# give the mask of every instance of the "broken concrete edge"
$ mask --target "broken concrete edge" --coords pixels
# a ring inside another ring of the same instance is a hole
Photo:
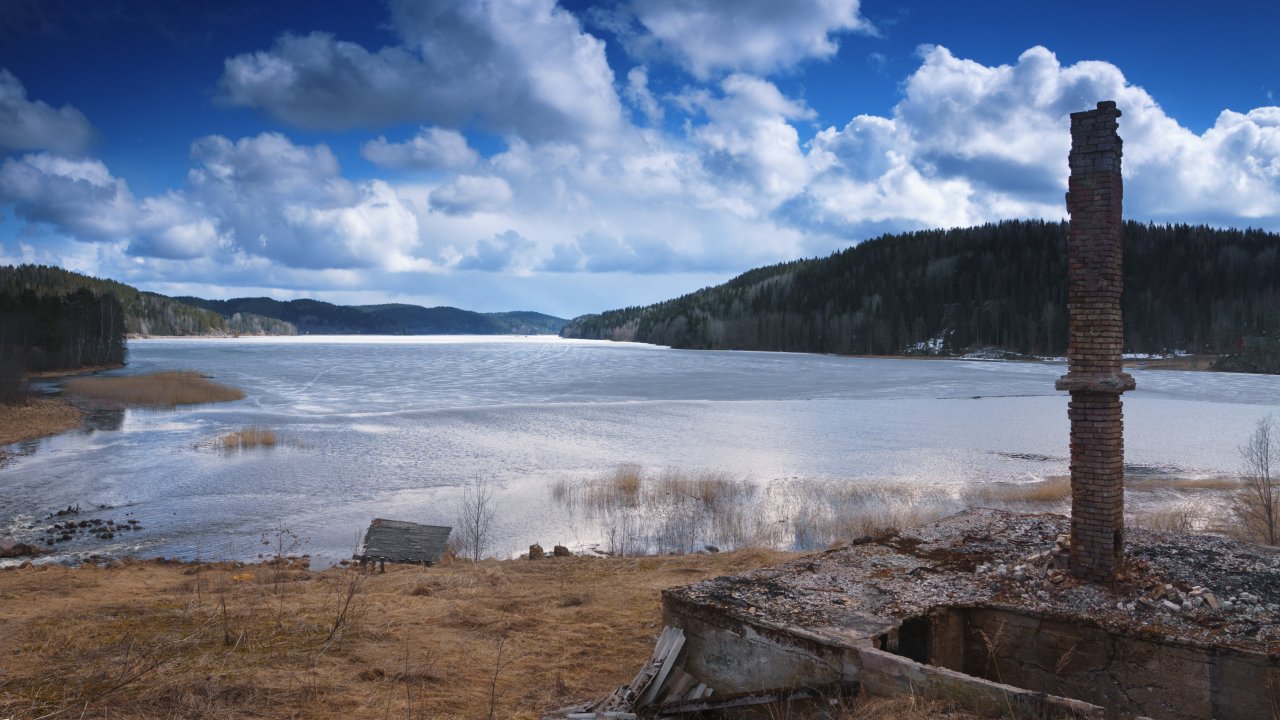
[[[1075,392],[1122,393],[1136,388],[1136,382],[1130,374],[1121,372],[1109,374],[1091,375],[1072,374],[1064,375],[1055,382],[1055,389],[1059,391]]]
[[[1055,718],[1103,718],[1107,715],[1103,708],[1086,702],[1032,691],[979,678],[949,669],[923,664],[886,651],[865,646],[850,648],[858,655],[859,680],[869,693],[882,696],[911,695],[944,699],[967,709],[986,714],[1009,714],[1015,717]]]
[[[1018,717],[1059,718],[1105,718],[1105,709],[1083,701],[1041,693],[926,664],[873,647],[865,631],[838,627],[796,627],[731,612],[707,613],[703,607],[668,591],[663,591],[663,622],[682,627],[691,638],[698,638],[699,651],[708,650],[708,636],[727,632],[737,637],[728,641],[742,647],[740,657],[749,657],[754,664],[775,663],[777,685],[811,686],[854,681],[868,694],[883,696],[917,696],[944,700],[973,711],[983,713],[1011,713]],[[707,659],[686,655],[680,664],[683,670],[712,685],[723,680],[699,665]],[[880,635],[897,630],[898,625],[882,623]]]

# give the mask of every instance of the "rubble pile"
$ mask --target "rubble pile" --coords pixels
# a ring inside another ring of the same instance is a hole
[[[988,607],[1092,624],[1119,632],[1280,653],[1280,551],[1211,535],[1189,535],[1130,529],[1127,538],[1128,560],[1112,584],[1084,583],[1068,574],[1068,518],[1052,514],[1024,514],[984,509],[967,512],[881,540],[864,542],[739,577],[723,577],[667,591],[677,597],[719,607],[742,616],[807,627],[840,625],[857,615],[900,621],[944,607]]]

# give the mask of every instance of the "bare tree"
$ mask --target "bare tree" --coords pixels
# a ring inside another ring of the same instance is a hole
[[[1280,476],[1280,437],[1277,433],[1275,417],[1270,414],[1259,419],[1246,443],[1239,448],[1243,464],[1242,471],[1244,483],[1233,498],[1232,509],[1246,532],[1253,538],[1271,545],[1280,544]]]
[[[493,490],[489,482],[482,479],[476,479],[464,487],[458,509],[455,532],[456,541],[459,554],[477,562],[486,555],[491,539],[492,527],[496,511]]]

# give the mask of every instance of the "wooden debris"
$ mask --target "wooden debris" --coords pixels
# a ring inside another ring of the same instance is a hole
[[[387,562],[432,565],[439,561],[445,550],[452,528],[378,518],[373,520],[366,534],[362,551],[355,556],[362,566],[374,562],[383,564]]]

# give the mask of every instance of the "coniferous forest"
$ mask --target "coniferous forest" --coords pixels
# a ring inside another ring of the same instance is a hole
[[[1067,351],[1066,222],[1008,221],[968,228],[914,232],[875,238],[826,257],[785,263],[751,270],[723,284],[650,306],[632,307],[576,318],[561,332],[565,336],[639,341],[685,348],[752,349],[851,354],[960,354],[985,347],[1027,355],[1062,356]],[[1269,344],[1261,340],[1280,335],[1280,235],[1257,230],[1230,230],[1184,225],[1163,226],[1128,222],[1125,227],[1124,314],[1127,353],[1185,352],[1230,355]]]
[[[92,366],[123,365],[125,358],[125,316],[123,306],[115,295],[109,292],[97,295],[85,287],[65,294],[51,293],[39,294],[31,289],[16,293],[0,291],[0,401],[15,397],[19,391],[23,373],[30,371],[66,370]]]

